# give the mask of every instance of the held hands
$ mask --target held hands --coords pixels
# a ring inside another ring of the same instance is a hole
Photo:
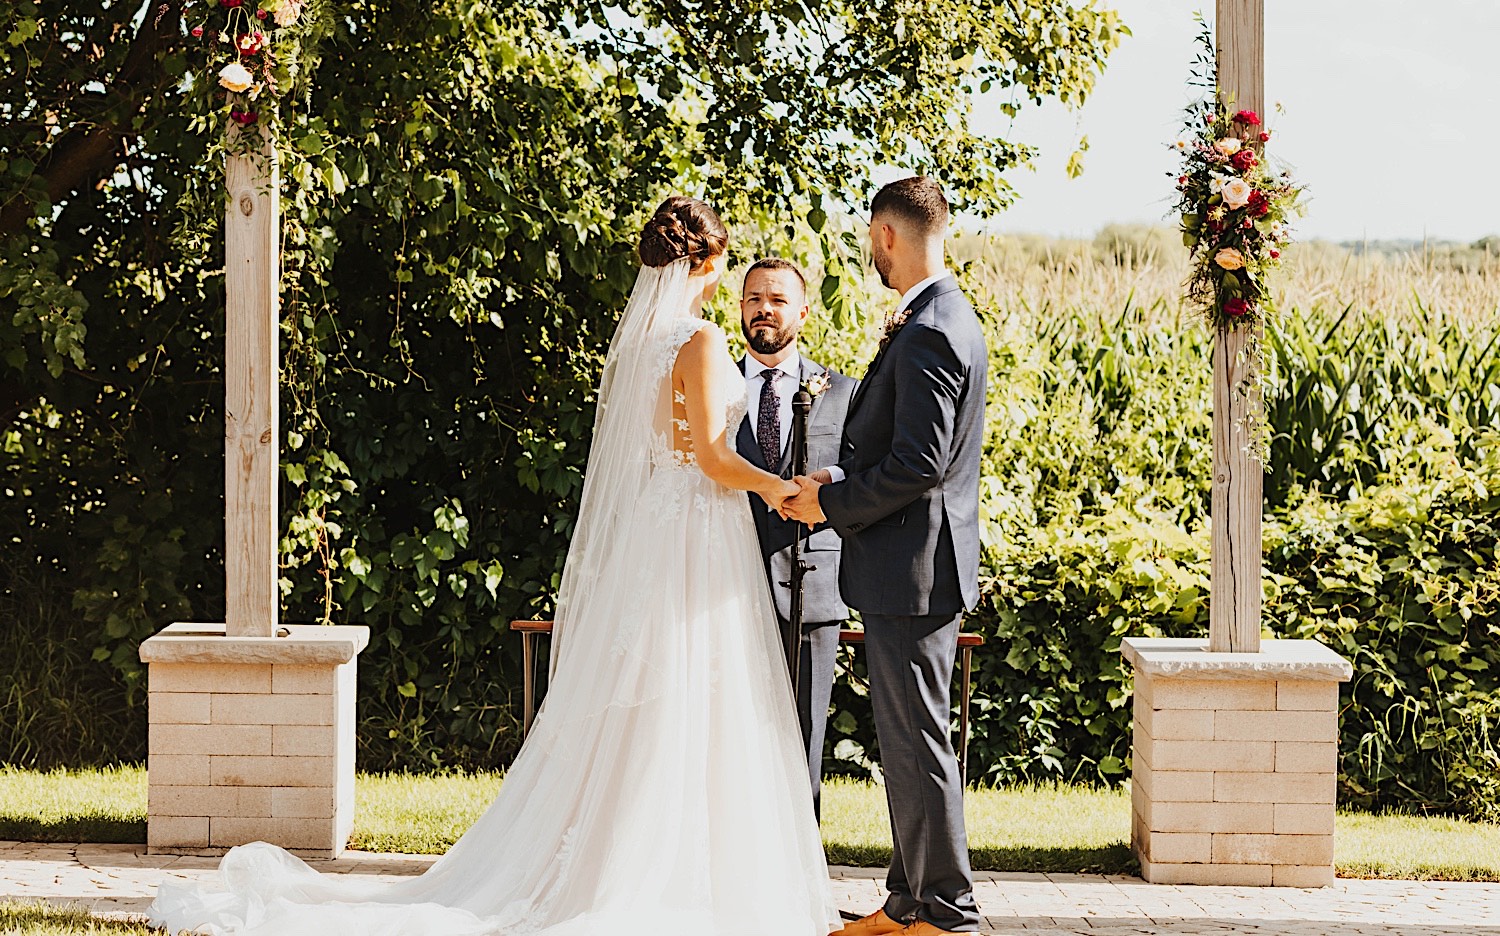
[[[794,479],[798,492],[795,496],[787,499],[782,503],[779,512],[784,519],[793,519],[805,523],[810,529],[827,519],[819,503],[819,490],[824,483],[828,483],[829,475],[826,470],[821,470],[808,477],[800,476]]]
[[[778,479],[774,487],[758,492],[770,509],[785,517],[784,506],[787,501],[800,493],[801,489],[794,481]]]

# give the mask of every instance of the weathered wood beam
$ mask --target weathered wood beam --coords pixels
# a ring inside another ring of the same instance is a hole
[[[225,508],[226,550],[226,623],[229,636],[274,636],[279,606],[277,555],[279,422],[278,409],[279,238],[280,234],[279,168],[273,147],[267,145],[255,156],[230,156],[226,162],[227,203],[226,214]]]
[[[1218,331],[1214,348],[1212,529],[1210,624],[1210,651],[1259,653],[1261,632],[1263,468],[1252,451],[1247,429],[1255,401],[1245,392],[1257,363],[1247,356],[1247,347],[1258,332],[1243,329]],[[1217,0],[1216,41],[1220,100],[1233,110],[1264,111],[1264,45],[1263,0]]]

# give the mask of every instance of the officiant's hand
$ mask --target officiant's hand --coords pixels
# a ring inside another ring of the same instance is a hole
[[[819,493],[822,483],[812,477],[800,476],[794,479],[800,492],[794,497],[788,499],[782,504],[781,513],[783,518],[796,520],[806,524],[811,529],[826,519],[819,502]]]
[[[769,508],[785,518],[784,505],[788,500],[798,495],[802,489],[792,481],[777,478],[776,484],[771,488],[757,492],[767,504]]]

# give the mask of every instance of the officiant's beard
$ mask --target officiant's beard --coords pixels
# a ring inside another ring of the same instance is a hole
[[[771,323],[762,321],[748,327],[742,322],[742,331],[751,349],[760,354],[769,355],[777,354],[796,339],[799,330],[797,322],[789,323],[781,328],[766,332],[762,327]]]

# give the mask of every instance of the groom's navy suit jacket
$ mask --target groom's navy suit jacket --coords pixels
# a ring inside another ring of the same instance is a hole
[[[783,519],[769,509],[757,495],[749,495],[778,615],[790,619],[790,591],[780,583],[790,580],[790,546],[800,532],[804,537],[805,562],[816,568],[804,578],[804,621],[808,623],[841,622],[848,618],[849,610],[840,597],[839,574],[840,541],[838,535],[824,523],[807,536],[803,524]],[[800,361],[799,382],[804,384],[817,375],[828,374],[830,384],[824,392],[815,396],[809,414],[808,440],[809,472],[837,463],[844,421],[857,381],[817,364],[804,355]],[[776,465],[767,465],[747,416],[741,423],[736,438],[736,450],[751,463],[786,478],[791,478],[792,458],[790,439]],[[739,363],[742,374],[746,368],[743,357]]]
[[[988,357],[983,332],[971,305],[951,275],[929,286],[911,301],[909,318],[873,360],[850,404],[839,463],[847,480],[821,488],[819,504],[842,540],[841,592],[848,605],[864,613],[890,616],[958,614],[977,605],[979,556],[978,501]]]

